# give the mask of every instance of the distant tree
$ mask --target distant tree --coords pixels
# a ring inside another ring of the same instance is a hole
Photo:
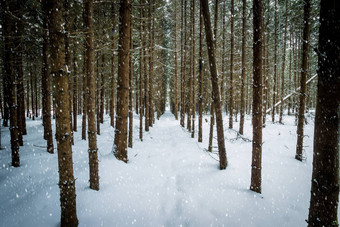
[[[253,110],[252,117],[253,129],[252,152],[252,158],[251,181],[250,190],[261,193],[261,185],[262,153],[262,13],[263,5],[262,0],[254,0],[253,3]]]
[[[66,65],[65,62],[65,56],[64,35],[62,32],[63,21],[62,8],[63,10],[62,0],[49,0],[47,4],[49,15],[49,21],[48,25],[49,31],[49,36],[51,55],[51,73],[54,79],[56,110],[56,135],[58,155],[59,177],[60,198],[61,206],[61,226],[78,226],[78,221],[76,211],[76,202],[75,181],[73,173],[73,168],[72,153],[70,119],[69,109],[70,105],[69,100],[69,90]]]
[[[318,62],[318,92],[315,119],[313,159],[313,170],[311,186],[311,196],[308,221],[308,226],[339,226],[337,215],[338,213],[339,191],[339,148],[340,138],[339,134],[340,122],[340,28],[339,24],[340,18],[340,4],[338,0],[330,0],[332,1],[321,0],[319,37]]]

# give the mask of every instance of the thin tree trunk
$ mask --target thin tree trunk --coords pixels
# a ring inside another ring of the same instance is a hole
[[[71,135],[69,107],[70,106],[69,99],[69,92],[68,81],[65,63],[65,57],[64,34],[60,32],[62,29],[63,22],[62,7],[62,0],[51,0],[47,1],[49,16],[49,37],[51,49],[51,73],[54,79],[56,110],[56,135],[58,155],[59,177],[60,198],[61,206],[61,226],[78,226],[78,221],[76,211],[76,198],[75,181],[73,173],[72,148],[70,135]]]
[[[141,44],[140,52],[139,69],[140,73],[139,80],[139,93],[140,111],[139,109],[140,118],[139,137],[142,142],[143,140],[143,116],[144,112],[143,95],[143,62],[144,54],[143,56],[144,51],[143,50],[144,46],[143,37],[143,28],[144,28],[142,20],[143,18],[143,7],[141,7],[140,10],[140,28],[139,26],[140,32],[140,46]],[[141,6],[144,2],[144,0],[140,0],[140,1]]]
[[[86,68],[88,100],[87,114],[88,116],[88,139],[89,165],[90,171],[89,170],[90,181],[90,188],[99,191],[98,159],[98,155],[96,127],[95,104],[96,89],[95,88],[94,62],[94,37],[93,14],[93,0],[85,0],[85,15],[84,19],[86,39]]]
[[[304,24],[303,35],[302,54],[301,73],[300,84],[301,90],[300,88],[300,93],[299,112],[298,117],[297,134],[297,138],[296,153],[295,158],[300,161],[304,160],[303,159],[303,146],[304,128],[304,124],[305,116],[304,118],[305,110],[305,102],[306,90],[307,86],[306,83],[308,71],[308,63],[309,45],[310,23],[309,24],[310,10],[310,0],[305,0],[304,9]]]
[[[104,76],[105,68],[105,55],[104,51],[102,51],[102,55],[101,70],[101,76],[100,93],[100,104],[99,108],[100,112],[100,123],[103,123],[104,113],[104,104],[105,86],[105,74]],[[105,14],[104,17],[105,19]]]
[[[242,23],[242,53],[241,72],[241,101],[240,120],[240,125],[239,132],[242,136],[243,134],[244,125],[245,109],[245,81],[246,61],[246,19],[247,21],[246,14],[246,0],[243,0],[243,4]]]
[[[203,74],[203,22],[204,24],[203,19],[202,9],[200,6],[200,24],[199,43],[199,95],[198,99],[199,103],[199,118],[198,137],[198,142],[202,142],[203,141],[202,137],[203,133],[202,129],[203,113],[203,85],[204,81]]]
[[[174,20],[175,26],[175,35],[174,40],[175,46],[174,59],[175,63],[174,70],[175,83],[174,87],[175,93],[175,105],[174,107],[175,119],[178,120],[178,72],[177,63],[178,59],[177,54],[177,0],[175,0],[175,11],[174,9],[175,16]]]
[[[274,23],[275,23],[274,28],[274,72],[273,89],[273,106],[275,105],[276,101],[276,93],[277,73],[277,0],[275,0],[275,6]],[[274,124],[275,120],[275,108],[273,108],[272,111],[272,121]]]
[[[114,33],[113,32],[112,43],[112,50],[111,69],[111,86],[110,93],[111,91],[110,98],[110,124],[113,128],[115,124],[114,123],[115,105],[115,49],[116,37],[115,33],[116,21],[116,15],[115,4],[116,3],[112,2],[112,25]]]
[[[311,195],[308,222],[308,227],[317,226],[338,226],[339,181],[339,148],[340,137],[339,133],[340,127],[340,62],[339,58],[340,54],[340,29],[339,24],[340,18],[339,14],[340,8],[340,3],[336,0],[329,1],[321,0],[320,22],[319,35],[319,53],[323,53],[318,56],[318,91],[315,120],[313,159],[313,169],[311,187]],[[308,1],[304,7],[308,8]]]
[[[77,84],[78,83],[77,80],[78,75],[77,55],[76,44],[74,44],[73,49],[73,131],[77,132],[77,118],[78,110],[77,112],[78,102],[78,98],[77,89],[78,91]]]
[[[262,4],[262,0],[254,0],[253,3],[253,53],[253,111],[252,115],[253,127],[252,154],[252,158],[251,181],[250,190],[255,191],[253,192],[261,193],[261,188],[262,150],[262,36],[262,10],[263,6]]]
[[[285,12],[285,22],[284,39],[283,56],[282,64],[282,68],[281,85],[281,99],[280,112],[279,123],[283,124],[282,123],[283,112],[283,108],[284,88],[284,79],[285,67],[286,49],[286,45],[287,33],[287,29],[288,11],[288,4],[289,0],[286,0],[286,3],[285,8],[286,6]]]
[[[129,104],[128,109],[129,107],[129,114],[128,112],[129,118],[129,124],[128,147],[132,148],[133,144],[133,44],[132,19],[132,15],[131,13],[130,22],[130,44],[129,63]]]
[[[87,80],[87,64],[86,43],[86,39],[84,42],[85,52],[84,50],[83,68],[83,89],[82,94],[83,92],[83,103],[82,124],[82,140],[86,140],[86,129],[87,111],[88,99]],[[85,17],[85,14],[84,15]]]
[[[200,0],[204,19],[205,26],[206,38],[208,50],[209,63],[211,72],[211,78],[213,90],[212,92],[216,114],[217,132],[218,147],[219,153],[220,165],[220,169],[225,169],[227,166],[227,160],[225,148],[224,133],[223,126],[223,122],[221,106],[220,97],[220,93],[218,85],[217,70],[215,57],[215,53],[214,49],[215,49],[213,42],[213,37],[211,27],[210,16],[208,4],[208,0]]]
[[[128,160],[127,151],[127,128],[128,108],[128,104],[129,68],[129,58],[130,36],[131,17],[132,7],[131,0],[127,0],[120,3],[119,19],[120,23],[119,35],[118,56],[118,73],[117,102],[117,115],[115,135],[115,145],[116,143],[115,154],[116,158],[125,162],[129,161]]]
[[[233,127],[233,122],[234,104],[233,91],[234,87],[233,82],[233,77],[234,57],[234,0],[231,0],[231,20],[230,18],[231,24],[231,44],[230,63],[230,88],[229,107],[229,129],[232,129]]]
[[[196,109],[196,94],[195,90],[196,72],[196,61],[195,54],[196,56],[195,47],[195,6],[195,2],[196,1],[192,0],[192,118],[191,133],[192,131],[191,137],[194,138],[195,134],[195,127]]]
[[[186,49],[187,51],[186,44],[186,38],[187,40],[186,33],[186,21],[187,23],[186,16],[186,0],[182,0],[181,9],[181,13],[182,23],[181,28],[182,36],[181,53],[182,53],[181,60],[181,86],[181,103],[180,122],[181,126],[184,127],[185,113],[185,90],[186,72]],[[183,19],[184,17],[184,21]],[[183,30],[184,28],[184,32]]]

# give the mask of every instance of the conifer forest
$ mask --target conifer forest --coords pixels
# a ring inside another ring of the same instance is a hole
[[[340,88],[340,0],[0,0],[0,227],[23,226],[203,226],[339,226],[339,212]]]

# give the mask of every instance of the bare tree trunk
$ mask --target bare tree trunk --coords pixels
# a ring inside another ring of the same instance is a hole
[[[12,21],[10,16],[12,8],[7,0],[2,0],[2,8],[5,13],[3,27],[3,34],[5,38],[4,42],[5,46],[4,60],[4,69],[6,76],[6,81],[9,82],[9,98],[8,102],[10,113],[9,112],[10,118],[10,133],[11,141],[12,163],[12,167],[20,167],[19,148],[19,142],[18,119],[18,115],[16,95],[16,84],[13,64],[14,62],[13,51],[13,40]]]
[[[305,105],[306,87],[307,87],[306,83],[308,71],[308,62],[309,46],[310,26],[309,22],[310,12],[310,0],[305,0],[304,9],[304,25],[303,34],[302,55],[301,72],[300,85],[301,89],[300,90],[300,95],[299,110],[297,130],[297,140],[296,153],[295,158],[300,161],[302,161],[303,157],[302,151],[303,151],[304,124],[305,116],[304,118],[305,109]]]
[[[119,19],[120,23],[119,35],[118,56],[118,76],[117,99],[117,115],[115,135],[115,142],[116,146],[115,153],[116,158],[125,162],[129,161],[128,160],[127,151],[127,128],[128,108],[128,104],[129,68],[129,58],[130,36],[131,17],[132,7],[131,0],[127,0],[120,3]]]
[[[253,53],[253,111],[252,117],[253,121],[253,130],[252,153],[252,158],[251,181],[250,190],[255,191],[253,192],[261,193],[261,188],[262,150],[262,36],[262,10],[263,6],[262,0],[254,0],[253,3]]]
[[[155,2],[153,0],[153,3],[150,3],[149,8],[149,16],[150,22],[149,29],[150,27],[149,36],[149,41],[150,45],[149,58],[149,96],[148,94],[149,102],[149,126],[152,127],[154,120],[154,107],[153,90],[154,90],[153,86],[154,62],[153,64],[154,58],[153,60],[154,48],[154,22],[155,24],[153,17],[154,10],[154,6]]]
[[[142,142],[143,140],[143,116],[144,112],[143,95],[143,62],[144,54],[143,56],[144,51],[143,50],[144,46],[143,35],[144,26],[142,21],[144,13],[143,12],[143,7],[141,7],[140,10],[140,28],[139,26],[140,32],[140,44],[141,46],[140,51],[140,55],[139,68],[140,72],[139,83],[139,93],[140,111],[139,109],[140,118],[139,137]],[[141,6],[144,2],[144,0],[140,0],[140,1]]]
[[[192,118],[191,133],[192,131],[191,137],[194,138],[195,134],[195,127],[196,103],[195,80],[196,82],[196,61],[195,54],[196,56],[195,47],[195,6],[195,2],[196,1],[192,0]]]
[[[224,133],[223,126],[223,122],[221,106],[220,97],[220,93],[218,85],[217,70],[216,66],[215,53],[214,49],[215,49],[213,42],[213,37],[211,27],[210,16],[208,4],[208,0],[200,0],[204,19],[205,26],[206,38],[208,50],[209,63],[211,72],[211,78],[213,90],[212,92],[216,114],[217,132],[218,148],[219,152],[220,164],[220,169],[225,169],[227,166],[227,160],[225,148]]]
[[[185,113],[185,91],[186,71],[186,49],[187,51],[186,44],[186,38],[187,40],[186,33],[186,21],[187,23],[186,14],[186,7],[187,3],[186,0],[182,0],[181,9],[181,14],[182,22],[181,29],[182,35],[181,54],[182,52],[181,61],[181,103],[180,120],[180,124],[183,128],[184,127]],[[183,31],[184,28],[184,33]],[[184,17],[184,21],[183,19]]]
[[[233,118],[234,108],[233,87],[233,79],[234,55],[234,0],[231,0],[231,16],[230,20],[231,26],[231,44],[230,63],[230,88],[229,107],[229,129],[232,129],[233,127]]]
[[[49,37],[51,49],[51,73],[54,78],[56,110],[56,135],[58,155],[59,175],[60,200],[61,204],[61,226],[78,226],[78,221],[76,211],[76,198],[75,181],[73,173],[72,148],[70,135],[71,135],[69,107],[70,106],[68,81],[65,62],[65,56],[64,35],[62,32],[63,19],[62,10],[62,0],[51,0],[47,2],[48,12],[50,13],[48,26],[49,28]]]
[[[88,100],[87,114],[88,116],[88,140],[89,164],[90,172],[89,170],[90,181],[90,188],[99,191],[98,159],[98,155],[96,127],[95,104],[95,100],[96,92],[95,87],[94,64],[94,37],[93,14],[93,0],[85,0],[85,17],[84,19],[86,39],[86,68]]]
[[[284,80],[285,66],[286,50],[286,46],[287,32],[287,28],[288,10],[288,4],[289,0],[286,0],[285,18],[285,22],[284,39],[283,55],[282,68],[281,85],[281,99],[280,112],[279,123],[283,124],[282,123],[283,111],[283,107],[284,89]]]
[[[85,47],[83,63],[83,92],[82,90],[83,96],[83,102],[82,125],[82,140],[86,140],[86,129],[87,111],[88,100],[87,81],[87,63],[86,46],[86,42],[85,40],[84,45]]]
[[[101,54],[102,59],[101,66],[101,76],[100,93],[100,104],[99,108],[100,112],[100,123],[103,123],[104,113],[104,104],[105,86],[105,77],[104,73],[105,69],[105,54],[103,50]],[[105,19],[105,14],[104,17]]]
[[[175,105],[174,107],[175,119],[178,120],[178,68],[177,63],[178,59],[177,54],[177,0],[175,0],[175,11],[174,9],[175,16],[174,20],[175,26],[175,35],[174,39],[175,47],[174,58],[175,64],[174,68],[175,70],[174,75],[175,79],[175,83],[174,87],[175,91]]]
[[[198,142],[202,142],[202,136],[203,132],[202,131],[203,111],[203,85],[204,81],[203,76],[203,22],[204,24],[203,19],[202,9],[200,6],[200,24],[199,43],[199,98],[199,118],[198,137]]]
[[[243,134],[244,125],[245,109],[245,81],[246,61],[246,19],[247,21],[246,14],[246,0],[243,0],[243,4],[242,23],[242,51],[241,74],[241,101],[240,120],[240,125],[239,132],[242,136]]]
[[[274,30],[274,72],[273,89],[273,106],[275,105],[276,101],[276,93],[277,73],[277,0],[275,0],[275,8],[274,21],[275,25]],[[274,124],[275,120],[275,108],[273,108],[272,111],[272,121]]]
[[[313,159],[313,169],[311,187],[311,195],[308,222],[308,227],[317,226],[338,226],[339,181],[339,171],[340,113],[340,58],[340,37],[339,39],[340,29],[339,24],[340,18],[339,14],[340,8],[340,3],[336,0],[329,1],[321,0],[320,22],[319,35],[319,53],[323,53],[318,56],[318,91],[315,120]],[[305,6],[305,12],[308,6],[308,0]],[[308,21],[308,17],[306,17],[304,21]]]
[[[44,137],[47,141],[47,152],[52,153],[54,153],[54,149],[52,133],[51,118],[51,110],[50,87],[50,76],[48,66],[49,66],[48,61],[49,52],[48,45],[49,45],[48,38],[48,19],[49,21],[48,14],[48,9],[45,1],[42,2],[42,7],[44,12],[43,25],[43,49],[42,54],[43,54],[42,77],[42,97],[44,101],[43,102],[43,119],[44,133]]]
[[[77,86],[78,68],[77,70],[78,65],[77,64],[77,55],[76,44],[74,44],[73,49],[73,131],[77,132],[77,118],[78,110],[77,112],[78,106],[78,97],[77,90],[78,90]]]
[[[130,28],[130,45],[129,62],[130,66],[129,64],[129,114],[128,112],[129,118],[129,124],[128,147],[132,148],[133,144],[133,44],[132,19],[132,15],[131,13],[130,20],[131,21]]]
[[[115,43],[116,41],[115,37],[115,32],[113,33],[112,42],[112,50],[111,69],[111,86],[110,93],[111,91],[110,100],[110,124],[113,128],[115,126],[114,121],[115,103]],[[116,17],[115,2],[112,2],[112,26],[114,31],[115,31],[116,23]]]

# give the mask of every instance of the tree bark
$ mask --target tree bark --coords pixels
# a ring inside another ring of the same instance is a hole
[[[274,71],[273,88],[273,106],[275,105],[276,101],[276,93],[277,73],[277,0],[275,0],[274,6],[275,4],[274,24],[275,22],[274,29]],[[273,108],[272,111],[272,121],[274,124],[275,120],[275,108]]]
[[[114,122],[115,104],[115,82],[116,84],[115,77],[115,47],[116,37],[115,33],[116,21],[116,15],[115,4],[116,3],[112,2],[112,25],[113,29],[112,46],[112,50],[111,69],[111,86],[110,93],[111,91],[110,98],[110,124],[113,128],[115,126]]]
[[[203,73],[203,22],[204,24],[203,19],[202,9],[200,6],[200,24],[199,43],[199,95],[198,99],[199,103],[199,118],[198,137],[198,142],[202,142],[204,140],[202,139],[203,133],[202,129],[203,113],[203,86],[204,82]]]
[[[318,92],[315,119],[313,159],[313,168],[311,188],[311,197],[309,210],[308,227],[317,226],[338,226],[338,221],[339,185],[339,148],[340,137],[339,133],[340,125],[340,39],[339,15],[340,7],[339,1],[335,0],[329,1],[321,0],[320,22],[319,35],[318,78]]]
[[[95,101],[96,91],[95,87],[94,64],[94,43],[93,41],[94,37],[93,14],[93,0],[85,0],[85,17],[84,19],[86,39],[86,67],[87,79],[88,105],[87,109],[88,121],[88,149],[89,155],[90,181],[90,188],[94,190],[99,190],[98,160],[98,156],[96,124],[95,107]]]
[[[201,4],[204,21],[205,27],[207,47],[208,47],[208,52],[209,62],[211,74],[211,78],[213,90],[212,92],[216,114],[217,131],[217,135],[220,164],[220,169],[225,169],[227,166],[227,160],[225,148],[224,133],[223,126],[222,109],[221,111],[220,93],[218,83],[216,63],[215,56],[215,48],[213,42],[213,37],[211,27],[210,16],[208,4],[208,0],[200,0]]]
[[[305,105],[306,87],[307,89],[306,83],[308,71],[308,61],[309,45],[310,23],[309,25],[310,9],[310,0],[305,0],[304,9],[304,26],[303,33],[302,56],[301,70],[300,87],[301,87],[300,92],[299,112],[298,117],[297,134],[297,138],[296,153],[295,158],[300,161],[304,160],[303,159],[303,146],[304,128],[304,124],[305,116],[304,118],[305,109]]]
[[[234,110],[233,112],[234,106],[233,89],[233,74],[234,68],[233,70],[234,64],[234,0],[231,0],[231,17],[230,21],[231,25],[231,43],[230,62],[230,87],[229,106],[229,129],[232,129],[233,127],[233,116]]]
[[[47,2],[49,15],[49,21],[48,25],[49,29],[49,37],[51,49],[51,73],[54,78],[56,110],[56,135],[58,155],[59,175],[60,200],[61,204],[61,226],[78,226],[78,221],[76,211],[76,203],[75,180],[73,174],[72,147],[70,135],[71,135],[69,107],[70,106],[68,81],[65,62],[65,57],[64,34],[62,31],[63,18],[62,11],[62,0],[51,0]]]
[[[261,188],[262,150],[262,36],[262,10],[263,6],[262,4],[262,0],[254,0],[253,3],[253,68],[253,110],[252,114],[253,128],[252,153],[252,158],[251,181],[250,190],[255,191],[253,192],[261,193]]]
[[[132,7],[131,0],[127,0],[120,3],[119,19],[120,23],[119,35],[118,56],[118,76],[117,99],[117,115],[115,135],[115,145],[116,143],[115,154],[116,158],[125,162],[129,161],[128,160],[127,151],[127,128],[128,106],[128,101],[129,93],[128,95],[129,77],[129,58],[130,36],[131,17]]]

